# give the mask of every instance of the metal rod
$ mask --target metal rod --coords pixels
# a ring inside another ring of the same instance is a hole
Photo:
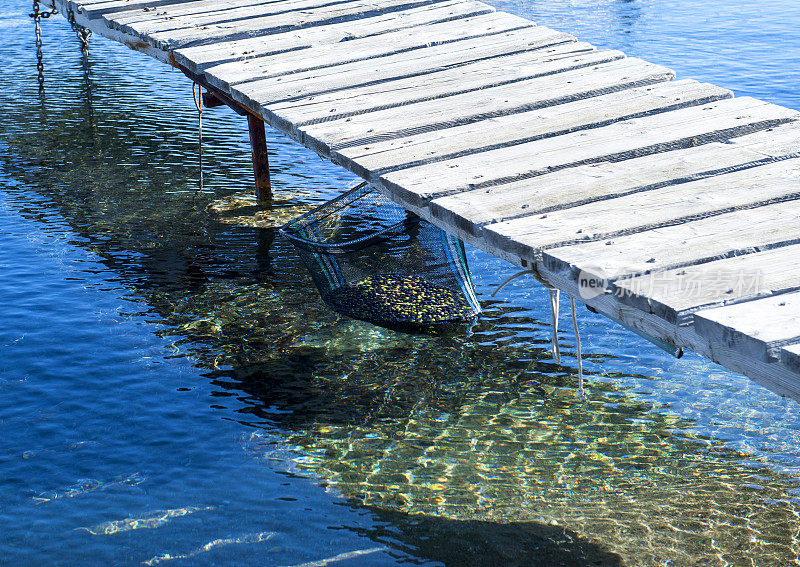
[[[551,334],[551,350],[554,361],[557,364],[561,364],[561,360],[559,340],[558,334],[560,292],[557,288],[549,290],[551,306],[552,333]]]
[[[586,399],[584,384],[583,364],[582,355],[582,348],[579,329],[577,319],[576,307],[574,298],[570,295],[570,304],[572,320],[576,345],[576,355],[578,366],[578,389],[577,396],[579,401],[585,401]]]

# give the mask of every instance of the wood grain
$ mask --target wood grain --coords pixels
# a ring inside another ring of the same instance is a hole
[[[698,333],[711,340],[725,345],[729,348],[738,350],[744,355],[759,360],[769,362],[778,360],[780,347],[800,342],[800,293],[788,293],[736,305],[698,312],[694,316],[694,324]]]

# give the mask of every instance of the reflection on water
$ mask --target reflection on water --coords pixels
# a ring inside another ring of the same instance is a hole
[[[145,479],[140,473],[134,473],[133,474],[117,478],[111,481],[105,482],[95,479],[88,479],[82,480],[74,485],[61,490],[40,493],[32,497],[33,504],[40,504],[66,498],[74,498],[95,491],[102,491],[111,488],[127,486],[135,486],[141,484]]]
[[[0,47],[13,62],[0,79],[0,186],[8,209],[45,232],[66,220],[72,244],[96,256],[104,267],[101,284],[121,291],[120,312],[131,302],[166,346],[137,354],[164,365],[188,358],[197,370],[192,379],[209,386],[215,415],[234,422],[239,440],[217,439],[207,447],[209,459],[243,451],[249,461],[282,474],[287,488],[271,486],[275,498],[310,479],[328,488],[314,493],[370,518],[360,524],[312,507],[294,508],[289,496],[268,530],[240,528],[242,517],[229,517],[227,534],[192,534],[168,549],[147,547],[135,562],[195,564],[214,553],[255,544],[248,561],[289,544],[273,542],[306,520],[322,522],[338,539],[347,532],[373,543],[319,554],[312,542],[294,537],[294,564],[416,563],[494,565],[780,565],[799,562],[798,451],[800,439],[796,406],[695,358],[678,363],[598,317],[582,312],[588,344],[589,397],[578,403],[571,358],[555,365],[547,351],[547,295],[532,281],[515,281],[506,301],[484,301],[485,313],[469,337],[406,336],[335,316],[323,306],[296,255],[272,228],[284,218],[236,197],[252,183],[246,135],[240,118],[218,109],[204,119],[206,183],[203,192],[197,190],[196,121],[188,84],[179,74],[97,38],[87,62],[73,45],[47,51],[47,99],[38,102],[32,55],[22,43]],[[244,479],[229,488],[226,502],[177,506],[106,509],[105,521],[78,523],[56,537],[90,546],[116,538],[180,528],[188,517],[204,518],[258,491]],[[289,210],[300,210],[341,192],[353,179],[286,140],[272,142],[275,194]],[[52,471],[42,472],[35,485],[65,487],[27,495],[44,505],[7,507],[0,525],[16,539],[46,506],[132,489],[152,490],[154,480],[133,471],[121,476],[97,462],[92,472],[58,484]],[[470,260],[483,297],[514,268],[472,250]],[[50,420],[93,419],[106,435],[116,429],[102,407],[78,407],[63,416],[51,407],[38,415]],[[642,25],[644,3],[608,3],[620,27]],[[32,448],[20,458],[70,465],[69,450]],[[148,452],[164,440],[153,430],[126,431]],[[0,388],[8,400],[29,378],[3,372]],[[48,22],[49,41],[70,36],[65,21]],[[93,347],[66,335],[53,338],[67,351]],[[191,434],[215,439],[214,418],[206,418]],[[153,419],[190,419],[164,406]],[[8,426],[23,438],[29,415]],[[33,231],[17,237],[45,245],[40,235]],[[0,21],[24,21],[22,7]],[[0,495],[14,495],[19,485],[0,485]],[[24,286],[24,273],[2,266]],[[173,476],[167,468],[153,471],[162,479]],[[76,287],[91,280],[77,272]],[[101,387],[100,381],[83,384],[89,391]],[[261,509],[250,507],[245,515],[261,516]],[[67,255],[57,242],[51,253]]]
[[[114,520],[102,523],[94,526],[77,528],[84,530],[93,535],[109,535],[137,529],[153,529],[163,526],[173,518],[177,518],[198,512],[215,509],[211,506],[206,507],[191,507],[158,511],[154,512],[143,517],[135,518],[125,518],[121,520]]]
[[[267,541],[272,538],[275,534],[270,532],[261,532],[253,534],[246,534],[242,536],[231,538],[216,539],[209,542],[200,547],[184,553],[173,554],[167,553],[157,556],[143,562],[144,565],[151,566],[170,561],[194,558],[199,555],[210,551],[217,548],[234,544],[240,544],[261,543]]]

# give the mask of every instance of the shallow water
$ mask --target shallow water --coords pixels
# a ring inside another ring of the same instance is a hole
[[[220,199],[248,190],[252,182],[244,120],[223,108],[204,112],[204,189],[198,190],[197,119],[187,78],[164,65],[97,37],[86,65],[64,19],[45,21],[46,98],[38,97],[27,1],[11,0],[0,7],[0,57],[0,316],[0,563],[12,565],[207,564],[330,565],[783,565],[799,563],[800,413],[793,403],[691,354],[679,361],[602,318],[580,309],[588,379],[588,402],[578,402],[571,333],[563,331],[564,361],[557,366],[548,353],[548,296],[536,282],[518,278],[493,299],[489,293],[516,268],[471,249],[469,257],[486,314],[469,337],[406,336],[337,317],[324,307],[293,250],[269,228],[251,228],[230,220],[245,209],[220,217]],[[603,46],[614,47],[748,95],[799,108],[796,23],[800,9],[794,2],[739,6],[723,2],[559,2],[496,4]],[[270,139],[275,190],[288,207],[302,208],[337,194],[355,180],[351,176],[275,133]],[[263,210],[257,226],[274,225]],[[566,310],[560,328],[570,329]]]

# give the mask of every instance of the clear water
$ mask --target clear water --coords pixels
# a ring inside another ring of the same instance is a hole
[[[353,177],[276,134],[271,139],[274,184],[286,210],[276,213],[238,208],[219,214],[221,199],[248,190],[252,182],[244,120],[223,108],[204,112],[205,188],[198,192],[197,120],[188,81],[177,71],[101,38],[94,38],[87,68],[72,33],[61,17],[45,22],[46,97],[38,98],[29,2],[6,0],[0,11],[0,353],[0,565],[397,565],[787,565],[800,563],[800,413],[797,405],[691,354],[678,361],[599,316],[580,310],[589,381],[589,401],[577,402],[574,357],[556,366],[548,354],[547,297],[534,281],[518,279],[494,299],[489,293],[516,268],[472,249],[470,258],[486,315],[471,337],[409,337],[340,318],[325,310],[295,253],[268,228],[253,228],[236,223],[268,225],[342,191]],[[594,42],[673,67],[680,73],[798,109],[800,5],[786,0],[772,3],[551,1],[496,4]],[[561,344],[571,353],[572,335],[564,331]],[[570,329],[566,311],[560,328]]]

